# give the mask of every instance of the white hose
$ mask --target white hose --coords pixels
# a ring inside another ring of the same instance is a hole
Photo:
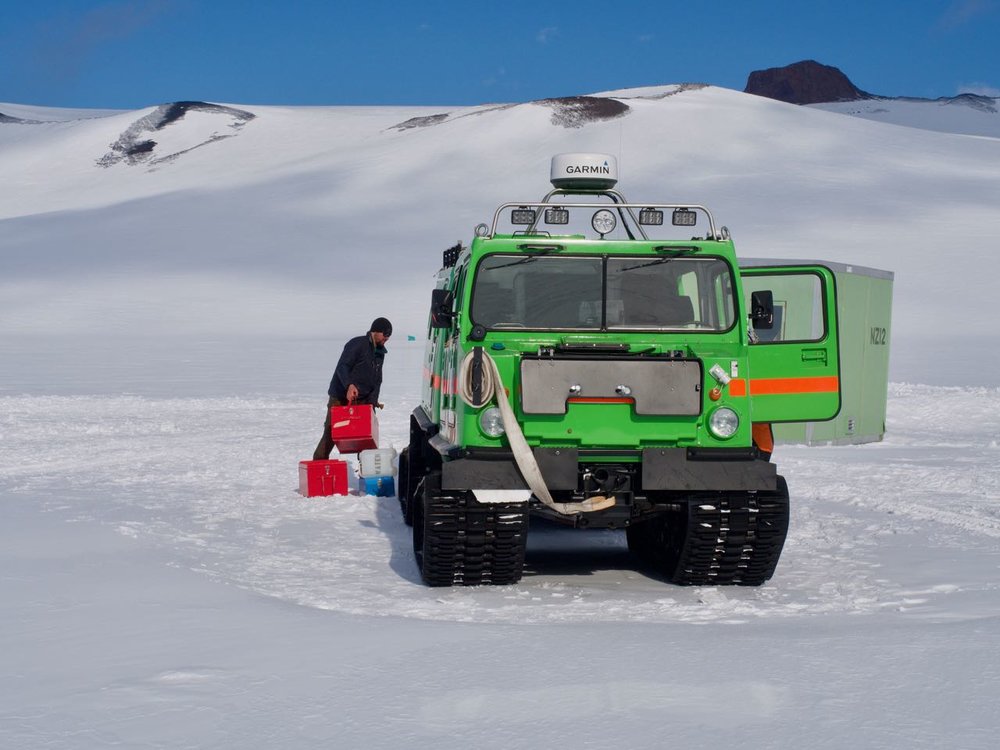
[[[552,499],[533,453],[525,438],[504,391],[501,377],[495,361],[486,351],[482,349],[483,370],[481,384],[481,402],[473,402],[471,370],[475,351],[468,353],[460,365],[457,380],[458,394],[465,403],[474,408],[479,408],[496,397],[505,431],[516,462],[530,490],[545,505],[562,514],[569,514],[602,510],[615,504],[614,497],[596,496],[577,503],[558,503]]]

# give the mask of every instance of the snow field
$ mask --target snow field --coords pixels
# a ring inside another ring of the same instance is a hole
[[[47,507],[77,520],[94,520],[170,551],[177,563],[258,593],[315,608],[370,615],[477,622],[729,622],[838,613],[869,614],[890,609],[932,617],[974,617],[998,614],[996,540],[1000,538],[1000,479],[995,469],[1000,439],[1000,393],[995,389],[892,385],[888,437],[881,445],[819,448],[781,446],[775,457],[792,493],[792,525],[776,578],[762,588],[677,589],[637,571],[619,531],[575,531],[540,523],[532,524],[525,579],[516,587],[428,590],[420,580],[395,498],[356,497],[302,498],[297,493],[297,462],[310,456],[323,405],[311,399],[273,397],[153,398],[134,396],[10,396],[0,399],[0,479],[11,495],[47,496]],[[392,405],[380,420],[381,444],[403,448],[408,431],[406,404],[416,400],[415,390]],[[910,557],[931,559],[961,548],[965,561],[958,575],[929,567],[909,571]],[[964,416],[975,410],[982,441],[971,441]]]

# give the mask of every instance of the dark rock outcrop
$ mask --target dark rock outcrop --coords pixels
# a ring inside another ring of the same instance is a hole
[[[141,164],[154,165],[174,160],[182,154],[214,142],[234,136],[245,124],[255,118],[254,114],[244,110],[200,101],[180,101],[161,105],[129,126],[110,147],[110,151],[96,161],[99,166],[109,167],[122,162],[132,165]],[[145,136],[158,131],[162,131],[184,119],[185,114],[193,111],[208,114],[217,117],[219,130],[207,136],[193,132],[189,141],[171,153],[161,154],[156,151],[158,141]]]
[[[19,118],[7,115],[1,112],[0,113],[0,123],[13,124],[38,124],[38,121]]]
[[[806,60],[783,67],[754,71],[749,75],[744,92],[795,104],[812,104],[825,102],[848,101],[871,98],[871,95],[859,89],[837,68],[824,65],[812,60]]]
[[[628,105],[616,99],[602,97],[584,96],[574,96],[539,100],[533,103],[553,108],[552,123],[567,128],[579,128],[590,122],[613,119],[626,115],[631,110]]]
[[[433,115],[411,118],[394,126],[390,129],[405,130],[421,127],[426,127],[438,124],[448,119],[449,115],[447,112]]]

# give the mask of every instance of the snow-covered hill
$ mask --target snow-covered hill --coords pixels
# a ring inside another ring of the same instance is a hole
[[[0,283],[0,316],[9,332],[90,335],[117,333],[281,335],[353,332],[371,314],[373,287],[380,293],[376,305],[418,333],[425,316],[426,289],[442,248],[464,239],[505,200],[538,199],[547,189],[548,157],[566,150],[604,151],[619,155],[622,191],[633,200],[672,200],[704,203],[731,229],[743,256],[816,257],[896,271],[895,348],[947,350],[957,338],[997,338],[991,317],[993,244],[1000,227],[1000,140],[896,127],[711,87],[665,86],[584,98],[460,109],[197,106],[152,108],[137,112],[68,114],[0,104],[0,112],[38,123],[0,123],[0,253],[6,270]],[[898,114],[910,123],[932,122],[938,106],[926,101]],[[982,110],[953,107],[971,123]],[[923,374],[896,371],[893,376],[924,380]]]
[[[946,97],[935,100],[912,98],[891,98],[879,97],[852,101],[823,103],[808,106],[827,111],[851,115],[883,123],[913,127],[947,133],[1000,138],[1000,98],[974,94],[963,94],[955,97]]]
[[[1000,652],[1000,354],[992,320],[1000,210],[1000,140],[971,107],[945,122],[927,101],[893,109],[893,124],[701,86],[661,86],[543,102],[463,108],[296,108],[186,102],[129,112],[53,110],[0,103],[0,747],[579,747],[992,748],[996,742]],[[873,445],[815,449],[779,445],[776,458],[793,494],[791,531],[776,577],[759,589],[672,588],[635,570],[619,532],[569,532],[540,525],[530,529],[527,574],[516,587],[442,590],[421,586],[396,500],[367,497],[304,499],[295,493],[297,461],[310,455],[322,425],[325,388],[343,340],[383,313],[395,322],[384,387],[383,444],[403,445],[418,392],[428,289],[443,248],[464,239],[505,200],[537,200],[545,191],[551,154],[600,150],[620,157],[622,191],[633,200],[703,203],[730,228],[744,256],[816,257],[896,272],[892,376],[886,441]]]

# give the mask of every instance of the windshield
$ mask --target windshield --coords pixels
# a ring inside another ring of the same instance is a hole
[[[477,269],[471,304],[472,322],[490,329],[644,330],[648,329],[722,331],[731,328],[735,318],[732,278],[729,265],[716,257],[631,257],[508,255],[486,256]]]

